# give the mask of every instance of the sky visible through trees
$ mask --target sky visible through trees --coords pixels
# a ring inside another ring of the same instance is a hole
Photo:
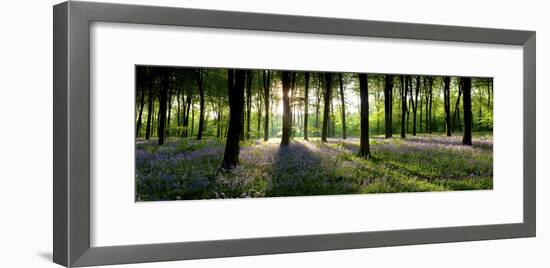
[[[145,66],[136,66],[136,106],[135,110],[136,158],[136,199],[140,201],[289,196],[482,189],[492,189],[493,78],[415,75],[230,69]]]

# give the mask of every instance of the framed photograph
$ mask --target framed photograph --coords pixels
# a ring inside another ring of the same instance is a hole
[[[535,65],[535,32],[525,31],[297,16],[69,1],[54,6],[54,262],[66,266],[84,266],[420,244],[535,236]]]

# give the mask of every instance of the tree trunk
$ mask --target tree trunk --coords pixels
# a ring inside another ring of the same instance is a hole
[[[305,72],[304,77],[305,82],[304,80],[305,85],[304,86],[304,117],[303,136],[305,140],[308,140],[308,117],[309,91],[309,84],[310,74],[309,72]]]
[[[462,130],[462,128],[460,120],[460,112],[459,108],[460,100],[462,92],[462,79],[460,79],[459,82],[459,86],[458,95],[455,104],[453,120],[452,124],[453,128],[452,127],[453,131],[455,130],[457,121],[458,121],[458,129],[461,130]]]
[[[413,126],[412,135],[415,136],[416,136],[416,125],[418,100],[418,96],[420,89],[420,76],[416,76],[416,83],[415,87],[414,98],[411,97],[413,113]]]
[[[316,112],[315,125],[316,131],[319,131],[320,107],[321,96],[321,92],[322,82],[321,84],[322,77],[321,73],[318,73],[317,76],[318,78],[318,82],[316,95]]]
[[[443,77],[444,87],[444,104],[445,120],[445,124],[446,134],[449,138],[451,136],[451,132],[450,109],[450,77]]]
[[[262,111],[262,93],[263,87],[262,87],[258,90],[257,94],[258,93],[256,98],[257,104],[257,139],[260,139],[261,131],[261,127],[262,117],[261,119]],[[261,79],[259,75],[258,77],[258,81],[259,80]],[[260,82],[261,85],[261,81],[258,82]]]
[[[461,78],[461,80],[463,91],[463,95],[464,129],[463,139],[462,143],[465,145],[470,146],[472,145],[472,122],[471,88],[471,78]]]
[[[204,73],[203,75],[203,70],[199,69],[197,70],[196,71],[196,77],[199,93],[199,102],[200,107],[199,120],[198,131],[197,136],[197,140],[201,140],[203,135],[204,125],[205,108],[204,101],[205,103],[204,92],[204,87],[203,83],[204,83],[203,79]]]
[[[334,138],[336,135],[336,131],[335,127],[336,123],[333,121],[335,121],[334,112],[334,101],[331,101],[335,98],[331,94],[330,99],[330,118],[328,122],[329,122],[329,137]]]
[[[366,74],[359,74],[360,94],[360,104],[361,108],[360,111],[360,145],[359,156],[364,158],[368,158],[371,154],[370,152],[369,137],[369,112],[368,89],[368,78]]]
[[[322,133],[321,138],[322,142],[326,142],[327,140],[327,136],[330,107],[332,92],[331,84],[332,80],[332,73],[326,73],[324,74],[325,82],[324,103],[323,121],[322,124]]]
[[[193,110],[193,111],[195,110],[190,108],[192,108],[192,96],[190,90],[189,91],[187,95],[186,110],[184,116],[184,135],[185,137],[189,137],[189,119],[190,111]],[[192,132],[191,135],[192,137]]]
[[[168,93],[168,103],[167,110],[168,116],[167,114],[166,133],[166,137],[169,137],[170,135],[170,126],[171,116],[172,104],[172,100],[174,88],[174,83],[172,80],[172,71],[169,76],[170,82],[169,84],[170,86]]]
[[[410,112],[412,105],[412,77],[410,76],[406,76],[406,92],[405,97],[406,101],[410,102],[407,107],[406,111],[406,133],[410,133],[409,128],[410,124],[409,123],[410,116]],[[407,95],[411,96],[408,99]]]
[[[239,165],[239,154],[240,150],[239,141],[242,129],[242,121],[241,121],[244,105],[244,93],[246,70],[228,70],[228,91],[230,115],[228,131],[225,148],[223,160],[221,167],[226,170],[231,169]]]
[[[264,127],[264,141],[267,141],[269,138],[269,123],[270,103],[269,104],[270,96],[270,89],[271,77],[271,73],[269,70],[265,70],[262,72],[263,76],[264,100],[265,110],[265,117],[264,115],[265,120]]]
[[[282,133],[281,146],[289,145],[290,141],[290,129],[291,125],[290,122],[291,118],[290,117],[291,111],[289,101],[289,93],[291,85],[291,73],[287,71],[282,71],[281,77],[282,77],[283,111],[283,124]]]
[[[167,103],[169,80],[169,74],[167,70],[163,69],[161,78],[162,80],[162,85],[160,90],[159,103],[159,123],[157,135],[158,135],[158,145],[164,145],[165,141],[166,114],[167,107]]]
[[[407,78],[401,74],[400,78],[400,82],[401,112],[401,132],[400,134],[401,138],[406,138],[405,131],[406,130],[405,126],[406,114],[407,106],[406,93],[407,89],[406,80]]]
[[[343,80],[342,75],[343,74],[339,73],[340,94],[341,99],[342,125],[342,131],[343,131],[342,135],[343,139],[346,139],[346,119],[345,100],[343,84]]]
[[[423,133],[422,121],[423,119],[423,104],[424,96],[423,96],[425,88],[425,84],[424,83],[425,81],[426,80],[422,79],[422,87],[420,88],[419,97],[420,102],[419,104],[420,108],[419,117],[419,133]]]
[[[154,92],[154,76],[152,75],[149,81],[148,96],[148,107],[146,127],[146,140],[149,140],[151,135],[151,130],[152,118],[154,111],[154,97],[155,99]]]
[[[142,125],[142,116],[145,104],[145,88],[142,83],[140,86],[140,99],[138,117],[136,129],[136,138],[139,137],[140,130]],[[143,74],[141,75],[146,75],[144,74]]]
[[[221,98],[218,98],[218,104],[215,109],[216,111],[216,137],[221,138],[222,134],[222,103]]]
[[[428,105],[427,119],[428,127],[428,132],[431,134],[433,130],[432,115],[433,94],[433,84],[434,78],[432,77],[428,77],[429,89],[429,97],[427,105]]]
[[[191,112],[191,124],[190,129],[191,127],[189,134],[189,136],[193,136],[194,130],[194,123],[195,115],[195,111],[194,107],[192,107]],[[192,103],[191,106],[193,106]]]
[[[290,130],[290,137],[294,137],[294,122],[295,118],[294,114],[295,110],[294,103],[294,96],[295,92],[294,88],[295,82],[295,74],[294,72],[290,72],[290,93],[289,102],[290,110],[289,114]]]
[[[247,73],[247,85],[246,89],[247,105],[247,114],[246,119],[247,117],[246,136],[246,140],[250,139],[250,131],[251,133],[250,126],[251,109],[252,103],[252,79],[253,74],[251,70],[250,69]]]
[[[385,119],[385,138],[387,139],[392,137],[392,115],[393,93],[393,76],[391,75],[385,75],[384,96]]]

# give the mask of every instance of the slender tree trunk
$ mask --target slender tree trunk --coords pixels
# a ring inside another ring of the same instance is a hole
[[[392,119],[393,89],[393,76],[391,75],[385,75],[384,95],[385,121],[385,138],[387,139],[392,137]]]
[[[170,126],[171,116],[173,91],[174,89],[174,84],[172,80],[172,73],[170,73],[170,86],[168,96],[167,116],[166,133],[166,137],[169,137],[170,135]]]
[[[319,131],[320,113],[320,106],[321,96],[322,88],[321,90],[322,85],[321,80],[322,80],[322,76],[321,73],[318,73],[317,75],[318,79],[318,83],[316,95],[316,110],[315,127],[317,131]]]
[[[463,91],[463,95],[464,129],[463,139],[462,143],[465,145],[470,146],[472,145],[472,124],[471,89],[471,78],[465,78],[461,78],[461,80]]]
[[[409,129],[410,123],[409,125],[410,112],[412,105],[412,80],[411,76],[406,76],[406,88],[405,86],[406,91],[405,98],[408,103],[409,101],[409,103],[406,110],[406,133],[410,133]],[[408,98],[407,95],[411,97]]]
[[[176,89],[176,102],[177,106],[176,115],[176,126],[179,127],[180,127],[181,121],[181,110],[180,91],[178,86]]]
[[[326,73],[324,74],[325,82],[324,103],[323,121],[322,124],[322,133],[321,138],[322,142],[326,142],[327,140],[327,136],[329,117],[329,112],[332,93],[332,89],[331,85],[332,79],[332,73]]]
[[[416,126],[417,112],[418,100],[418,96],[420,89],[420,76],[416,76],[416,82],[415,87],[414,98],[411,97],[413,113],[413,126],[412,135],[415,136],[416,136]]]
[[[340,93],[341,100],[342,124],[342,135],[343,139],[346,139],[346,119],[345,100],[343,84],[343,80],[342,75],[343,74],[339,73],[339,77]]]
[[[304,84],[305,82],[304,89],[304,117],[303,136],[305,140],[308,140],[308,116],[309,110],[308,112],[309,96],[309,84],[310,74],[309,72],[305,72],[304,77]]]
[[[256,103],[257,109],[257,139],[260,139],[261,131],[261,127],[262,117],[261,119],[262,111],[262,92],[263,88],[260,88],[257,93],[258,93],[256,98],[257,104]],[[260,77],[260,76],[258,76],[258,80],[262,79]],[[259,81],[260,83],[261,85],[261,81]]]
[[[256,138],[259,139],[261,134],[262,128],[262,98],[261,91],[257,91],[259,92],[257,99],[257,109],[258,115],[256,116],[258,121],[256,125],[257,130],[256,131]]]
[[[424,119],[426,126],[426,132],[429,133],[430,133],[430,111],[428,108],[430,107],[428,107],[430,103],[430,95],[428,91],[430,89],[426,89],[426,96],[424,96],[424,99],[426,103],[424,104],[426,109],[426,118]],[[426,83],[426,77],[424,80],[424,83]]]
[[[450,77],[446,76],[448,77],[443,77],[444,87],[444,104],[445,120],[445,124],[446,134],[449,138],[451,136],[451,132],[450,109]]]
[[[239,153],[240,151],[239,140],[242,130],[241,121],[244,105],[244,94],[246,70],[228,70],[228,90],[230,114],[229,125],[223,160],[221,167],[224,169],[231,169],[239,165]]]
[[[189,135],[190,136],[192,137],[194,132],[194,123],[195,115],[195,111],[194,107],[192,107],[191,112],[191,123]],[[193,106],[193,104],[190,105]]]
[[[217,135],[215,135],[219,138],[221,138],[222,132],[221,125],[222,119],[221,121],[222,113],[222,109],[221,104],[222,106],[221,98],[222,97],[218,98],[217,107],[217,119],[216,117],[217,123]]]
[[[167,70],[163,69],[162,72],[162,86],[160,90],[159,103],[159,123],[157,135],[158,135],[158,145],[164,145],[165,141],[166,114],[167,106],[168,91],[169,81],[169,75]]]
[[[281,146],[289,145],[290,139],[291,117],[290,119],[291,110],[289,102],[289,93],[291,85],[291,72],[282,71],[282,77],[283,111],[283,122],[282,133]]]
[[[142,123],[142,116],[145,104],[145,91],[146,91],[143,85],[140,85],[140,99],[138,117],[136,129],[136,138],[140,136],[139,135]]]
[[[359,74],[360,94],[360,103],[361,107],[360,112],[360,144],[359,157],[367,158],[371,156],[369,141],[369,112],[368,89],[368,78],[366,74]]]
[[[154,97],[155,99],[154,92],[154,78],[153,75],[150,79],[149,83],[148,94],[148,109],[147,113],[146,132],[146,140],[149,140],[151,135],[151,130],[152,118],[154,111]]]
[[[247,99],[247,114],[246,119],[247,117],[246,136],[246,140],[250,139],[250,131],[251,133],[250,126],[251,109],[252,105],[252,81],[253,72],[250,70],[248,70],[247,75],[246,97]]]
[[[406,128],[405,127],[406,113],[407,107],[406,92],[407,88],[406,81],[407,78],[401,74],[400,78],[400,82],[401,112],[401,132],[400,134],[401,138],[406,138],[405,132]]]
[[[265,110],[265,114],[264,119],[265,117],[264,130],[264,141],[267,141],[269,138],[269,129],[270,97],[270,91],[271,77],[271,73],[269,70],[265,70],[262,72],[263,76],[264,100]]]
[[[428,77],[429,89],[429,101],[427,117],[428,128],[428,132],[431,134],[433,130],[432,112],[433,96],[433,84],[434,78],[432,77]]]
[[[289,115],[290,129],[290,137],[294,137],[294,122],[295,118],[294,114],[295,110],[294,102],[295,88],[295,72],[290,72],[290,96],[289,101],[290,111]]]
[[[329,137],[333,138],[336,136],[336,132],[335,128],[336,122],[334,122],[336,118],[334,116],[334,96],[331,95],[330,98],[330,113],[329,130]]]
[[[378,81],[376,90],[375,91],[375,99],[376,117],[376,134],[379,135],[380,133],[380,93],[380,89],[381,85],[380,80],[376,80]]]
[[[458,129],[462,131],[462,127],[460,121],[460,110],[459,108],[461,95],[462,93],[462,79],[460,79],[459,82],[459,86],[458,95],[455,104],[453,120],[452,127],[453,125],[453,131],[454,131],[456,127],[456,123],[458,122]]]
[[[425,88],[425,83],[424,85],[425,80],[423,78],[421,82],[423,83],[420,89],[419,96],[420,103],[419,104],[420,108],[419,117],[419,133],[423,133],[423,129],[422,125],[423,121],[423,102],[424,96],[423,96]]]
[[[196,76],[199,93],[199,102],[200,108],[199,119],[199,123],[197,136],[197,140],[201,140],[203,135],[204,126],[205,106],[204,101],[205,103],[204,90],[204,80],[203,76],[204,76],[203,70],[199,69],[197,70],[196,71]]]
[[[192,96],[190,90],[189,90],[187,95],[186,104],[186,110],[184,116],[184,134],[183,136],[187,137],[191,136],[189,134],[189,119],[190,111],[193,110],[193,111],[195,110],[190,108],[192,108]]]

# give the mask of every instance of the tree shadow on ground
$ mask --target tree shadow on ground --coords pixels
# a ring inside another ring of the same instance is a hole
[[[346,179],[331,174],[331,168],[323,165],[323,153],[328,153],[314,143],[307,141],[301,141],[293,140],[290,145],[280,147],[276,153],[275,161],[273,165],[270,185],[267,196],[300,196],[356,193],[356,189],[350,186]]]

